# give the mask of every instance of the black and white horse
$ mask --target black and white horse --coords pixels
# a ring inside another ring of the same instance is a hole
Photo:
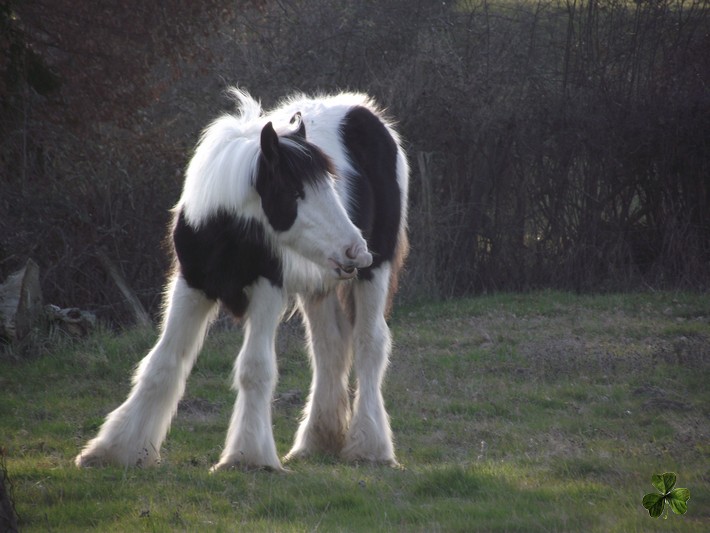
[[[216,316],[219,303],[245,323],[245,337],[235,364],[234,380],[237,396],[223,452],[213,470],[237,466],[282,470],[272,434],[271,402],[277,378],[275,333],[288,304],[294,301],[303,315],[313,373],[311,389],[295,441],[285,460],[317,453],[333,454],[346,460],[396,464],[390,425],[380,391],[392,344],[385,316],[407,248],[406,224],[409,169],[397,134],[372,101],[362,94],[345,93],[320,98],[294,97],[267,115],[246,92],[233,91],[241,107],[239,113],[220,117],[205,130],[187,170],[182,196],[176,207],[173,234],[176,268],[167,292],[161,337],[135,371],[132,391],[125,402],[109,414],[99,432],[75,459],[78,467],[104,464],[149,465],[159,461],[159,452],[211,320]],[[355,373],[357,388],[352,406],[348,389],[351,366]]]

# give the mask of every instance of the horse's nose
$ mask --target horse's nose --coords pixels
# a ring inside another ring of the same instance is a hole
[[[353,267],[358,268],[366,268],[372,264],[372,256],[367,249],[366,245],[362,243],[358,243],[350,246],[346,249],[345,254],[346,258],[350,260]]]

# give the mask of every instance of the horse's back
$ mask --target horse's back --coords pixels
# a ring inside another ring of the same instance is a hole
[[[320,148],[332,161],[338,175],[336,187],[352,221],[362,231],[375,258],[372,266],[360,272],[360,279],[370,279],[372,270],[384,262],[393,261],[406,244],[400,242],[405,238],[407,193],[408,189],[408,168],[399,137],[383,112],[371,98],[365,94],[347,92],[330,96],[312,97],[301,95],[289,99],[268,116],[278,122],[283,122],[300,112],[306,129],[308,140]]]

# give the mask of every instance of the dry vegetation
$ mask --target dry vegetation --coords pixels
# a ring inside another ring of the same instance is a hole
[[[621,2],[614,0],[580,0],[420,2],[246,1],[173,2],[171,8],[130,0],[108,3],[33,0],[4,2],[0,8],[0,278],[32,256],[41,266],[44,293],[51,304],[86,307],[119,324],[131,321],[126,304],[98,258],[102,252],[116,262],[147,308],[156,313],[170,254],[161,247],[170,208],[179,196],[183,169],[202,126],[230,104],[222,93],[227,84],[240,84],[270,105],[290,91],[362,90],[373,94],[398,119],[412,161],[412,255],[402,297],[450,297],[482,291],[552,287],[586,291],[647,287],[707,288],[710,256],[710,91],[710,29],[708,1]]]

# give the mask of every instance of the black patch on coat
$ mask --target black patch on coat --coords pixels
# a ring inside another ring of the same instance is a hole
[[[370,267],[359,270],[359,278],[367,280],[372,279],[372,271],[385,261],[391,261],[395,256],[402,210],[400,189],[397,180],[397,144],[381,120],[371,111],[364,107],[358,106],[348,111],[341,124],[342,139],[356,175],[347,177],[351,184],[353,197],[347,206],[350,218],[361,231],[373,256],[373,262]]]
[[[209,298],[220,301],[237,317],[244,316],[250,302],[245,289],[262,277],[279,287],[283,287],[282,264],[266,241],[266,230],[260,222],[220,210],[201,222],[198,229],[188,224],[182,211],[176,215],[173,232],[173,241],[180,272],[190,287],[200,290]],[[305,184],[316,185],[327,178],[328,173],[333,174],[332,163],[322,151],[305,140],[305,126],[301,125],[293,135],[278,137],[271,123],[267,123],[262,130],[260,142],[261,146],[254,183],[269,223],[275,231],[286,231],[293,225],[298,213],[298,198],[305,198]]]
[[[266,241],[264,228],[259,222],[222,212],[218,212],[201,223],[198,230],[188,224],[182,211],[177,214],[173,232],[173,240],[180,271],[189,286],[204,292],[208,298],[221,301],[229,311],[237,317],[243,316],[247,309],[249,302],[245,289],[261,277],[268,279],[273,285],[281,287],[283,282],[281,262],[273,253]]]
[[[304,140],[305,126],[301,127],[294,135],[279,138],[273,129],[270,122],[263,129],[261,135],[261,153],[258,160],[255,187],[261,199],[262,207],[270,224],[275,231],[287,231],[293,224],[297,216],[298,198],[305,198],[305,183],[314,185],[325,180],[328,172],[332,173],[332,164],[325,154],[315,146]]]

